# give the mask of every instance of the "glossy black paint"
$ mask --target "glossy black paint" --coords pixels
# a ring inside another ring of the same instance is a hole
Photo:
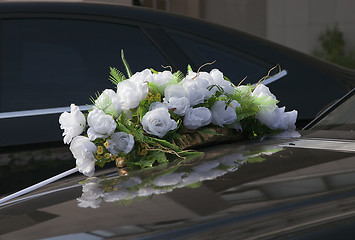
[[[108,195],[100,195],[101,202],[92,205],[100,208],[80,208],[77,199],[83,197],[84,176],[75,174],[23,196],[0,205],[0,239],[43,239],[59,237],[63,239],[180,239],[333,239],[340,236],[344,239],[354,239],[355,209],[355,157],[353,148],[339,149],[342,143],[355,144],[355,135],[350,131],[315,130],[311,131],[300,131],[302,137],[298,139],[278,139],[267,137],[261,140],[222,144],[202,149],[207,154],[186,164],[172,163],[168,165],[129,173],[128,177],[119,177],[115,168],[97,169],[96,176],[100,186]],[[182,31],[215,41],[229,48],[237,46],[235,51],[254,57],[263,56],[261,62],[272,65],[279,62],[284,64],[289,74],[283,79],[269,86],[287,107],[296,108],[297,103],[303,104],[299,96],[302,92],[302,100],[314,103],[305,105],[305,113],[301,115],[301,120],[307,119],[312,115],[309,110],[317,108],[324,102],[315,97],[314,89],[327,95],[327,99],[332,101],[345,92],[346,87],[342,85],[336,90],[337,83],[344,81],[351,87],[353,72],[324,63],[282,47],[238,32],[193,20],[140,9],[88,4],[6,4],[0,3],[0,24],[6,18],[65,18],[99,20],[103,22],[122,22],[139,25],[171,65],[179,69],[185,68],[186,64],[192,64],[196,67],[205,62],[194,62],[174,43],[173,48],[168,45],[171,31]],[[0,119],[1,138],[0,143],[0,197],[4,196],[57,174],[74,166],[74,160],[67,146],[57,140],[62,138],[58,122],[59,114]],[[199,175],[198,181],[179,187],[174,185],[155,187],[157,191],[147,197],[136,194],[137,188],[127,189],[123,183],[136,177],[149,185],[159,176],[185,172],[184,179],[196,173],[197,169],[206,175]],[[222,166],[221,161],[236,161],[235,169]],[[301,143],[308,141],[309,145],[305,149]],[[217,161],[219,165],[215,168],[209,167]],[[306,83],[311,92],[304,92]],[[334,89],[334,95],[329,95],[329,89]],[[325,143],[330,149],[322,149]]]
[[[0,205],[0,211],[2,227],[0,231],[1,239],[23,238],[30,239],[57,237],[64,239],[71,239],[80,237],[99,239],[243,239],[251,238],[260,239],[328,239],[341,232],[346,233],[345,240],[355,236],[354,226],[355,198],[354,177],[355,173],[354,152],[348,152],[333,150],[308,149],[288,147],[289,142],[294,140],[266,139],[259,142],[239,142],[212,147],[204,150],[206,155],[176,169],[175,163],[162,167],[132,172],[126,177],[118,177],[115,169],[98,170],[97,176],[101,179],[102,186],[113,199],[103,198],[98,208],[79,208],[77,198],[82,197],[82,185],[77,183],[86,180],[84,176],[76,175],[47,186],[29,194],[20,200]],[[139,178],[143,181],[154,181],[166,171],[172,174],[182,172],[210,172],[197,184],[188,185],[184,187],[160,187],[160,192],[147,197],[134,197],[135,188],[130,189],[131,195],[124,195],[126,189],[123,184],[130,179]],[[242,154],[245,158],[237,169],[221,170],[206,170],[210,164],[216,161],[225,161],[240,159]],[[297,140],[308,139],[308,132],[302,132],[303,137]],[[255,156],[261,157],[258,161]]]

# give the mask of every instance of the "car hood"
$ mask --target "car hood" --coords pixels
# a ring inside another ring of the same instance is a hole
[[[292,238],[296,236],[300,239],[327,237],[346,231],[349,237],[354,237],[355,211],[355,142],[351,140],[317,138],[305,131],[301,138],[293,139],[270,138],[251,142],[238,142],[213,146],[203,149],[204,154],[197,158],[173,162],[167,165],[131,172],[126,176],[119,176],[115,168],[99,170],[94,178],[86,178],[81,175],[74,175],[46,186],[19,198],[0,204],[0,239],[182,239],[245,239]]]

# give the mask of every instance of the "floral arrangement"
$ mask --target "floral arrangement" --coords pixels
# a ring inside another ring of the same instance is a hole
[[[205,73],[199,69],[195,73],[189,65],[186,76],[180,71],[173,73],[169,71],[158,72],[152,69],[148,69],[132,74],[122,51],[122,58],[128,77],[123,74],[115,68],[110,68],[110,80],[116,85],[117,90],[107,89],[92,99],[93,107],[87,114],[82,113],[76,105],[70,104],[71,111],[62,113],[59,119],[60,126],[63,131],[64,143],[70,144],[70,148],[80,172],[87,176],[93,176],[95,171],[95,165],[102,167],[108,162],[115,161],[118,168],[145,168],[168,162],[172,158],[183,158],[194,156],[199,153],[188,149],[190,144],[188,135],[196,135],[202,144],[209,136],[223,138],[225,132],[218,130],[225,130],[233,135],[241,134],[247,138],[253,138],[260,137],[275,131],[282,131],[294,129],[298,111],[285,112],[285,107],[277,107],[278,100],[261,81],[254,85],[240,85],[236,86],[217,69]],[[124,174],[126,170],[120,170]]]

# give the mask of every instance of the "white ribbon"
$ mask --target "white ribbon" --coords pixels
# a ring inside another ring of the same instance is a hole
[[[78,171],[78,167],[76,167],[74,168],[62,173],[43,181],[24,189],[7,196],[1,199],[0,200],[0,204],[1,204],[10,200],[17,197],[21,196],[37,189],[53,182],[77,172]]]

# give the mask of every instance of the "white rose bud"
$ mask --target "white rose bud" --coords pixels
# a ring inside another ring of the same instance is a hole
[[[64,130],[63,134],[64,138],[64,143],[69,144],[72,140],[75,137],[81,134],[85,128],[86,122],[84,114],[80,111],[78,106],[77,106],[73,104],[70,105],[71,111],[70,113],[66,112],[62,113],[59,118],[60,128]]]
[[[97,150],[97,146],[86,137],[82,136],[76,136],[72,141],[70,147],[70,149],[73,155],[76,160],[76,165],[78,166],[79,172],[83,173],[85,175],[90,177],[94,175],[95,167],[95,159],[94,154]]]
[[[170,118],[170,114],[168,110],[166,108],[160,107],[162,108],[156,108],[150,111],[149,111],[143,116],[142,121],[143,129],[149,134],[157,136],[161,138],[165,136],[168,131],[173,130],[177,128],[177,122],[174,120]]]
[[[87,120],[90,127],[87,132],[90,140],[93,141],[97,138],[106,138],[108,137],[114,132],[116,128],[116,124],[112,116],[106,114],[101,110],[95,108],[88,114],[88,118]]]
[[[209,109],[205,107],[200,107],[196,108],[191,108],[187,109],[184,119],[183,123],[186,128],[195,130],[196,129],[207,125],[211,123],[212,117],[211,113]]]

